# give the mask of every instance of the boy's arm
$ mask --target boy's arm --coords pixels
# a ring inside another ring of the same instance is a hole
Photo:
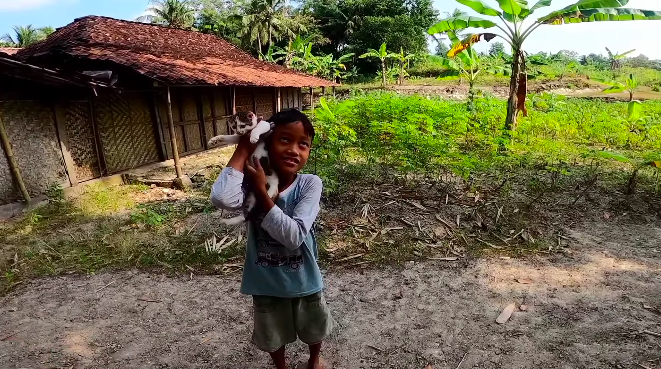
[[[210,198],[213,205],[219,208],[229,210],[235,210],[242,207],[244,199],[244,195],[242,185],[244,176],[243,172],[246,159],[251,155],[254,150],[255,146],[250,144],[248,134],[241,137],[236,149],[226,168],[224,168],[216,181],[212,186]]]
[[[303,186],[300,200],[296,205],[292,217],[287,216],[279,207],[273,206],[268,212],[261,223],[261,227],[273,238],[289,249],[293,250],[299,248],[303,243],[311,229],[320,209],[320,202],[322,190],[322,183],[319,177],[314,176]]]

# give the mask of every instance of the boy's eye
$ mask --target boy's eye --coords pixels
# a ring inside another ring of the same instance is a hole
[[[286,137],[281,137],[280,140],[284,142],[289,142],[289,139]]]
[[[301,142],[298,144],[306,147],[310,147],[310,143],[306,142]]]

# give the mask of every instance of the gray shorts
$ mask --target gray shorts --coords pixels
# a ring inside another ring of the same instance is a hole
[[[298,337],[303,342],[309,345],[322,342],[331,333],[333,326],[333,321],[322,291],[308,296],[297,298],[284,298],[265,296],[253,296],[254,312],[254,326],[252,341],[260,350],[270,353],[276,351],[287,344],[295,342]]]

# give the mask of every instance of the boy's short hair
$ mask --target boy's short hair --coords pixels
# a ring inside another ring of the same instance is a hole
[[[305,133],[309,136],[311,140],[314,140],[315,132],[313,125],[309,119],[305,114],[294,108],[289,108],[281,111],[277,113],[267,120],[268,122],[273,123],[275,127],[280,125],[284,125],[296,122],[301,122],[304,128]]]

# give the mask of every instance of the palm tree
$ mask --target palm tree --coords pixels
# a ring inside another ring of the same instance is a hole
[[[148,14],[136,18],[136,21],[147,23],[161,24],[172,28],[187,29],[191,28],[195,20],[195,10],[191,1],[192,0],[150,0],[149,4],[151,5],[146,11]]]
[[[385,41],[381,46],[379,50],[372,49],[368,49],[368,52],[360,56],[359,58],[377,58],[381,61],[382,77],[382,86],[385,87],[386,85],[386,77],[387,73],[386,68],[386,60],[394,57],[392,56],[396,54],[387,53],[387,49]]]
[[[297,34],[307,32],[307,28],[302,18],[295,16],[289,17],[287,14],[288,5],[286,0],[252,0],[248,5],[245,15],[241,16],[243,27],[242,35],[248,44],[256,44],[258,52],[262,52],[264,46],[270,48],[273,44],[273,40],[280,40],[285,37],[291,40],[295,38]]]
[[[40,32],[44,39],[48,37],[53,33],[56,31],[54,27],[50,26],[45,26],[47,27],[42,27],[37,30]]]
[[[39,41],[45,38],[39,29],[35,28],[31,25],[26,26],[14,26],[13,29],[16,36],[12,36],[8,33],[3,36],[2,40],[6,42],[13,47],[17,47],[21,48],[26,47]]]

